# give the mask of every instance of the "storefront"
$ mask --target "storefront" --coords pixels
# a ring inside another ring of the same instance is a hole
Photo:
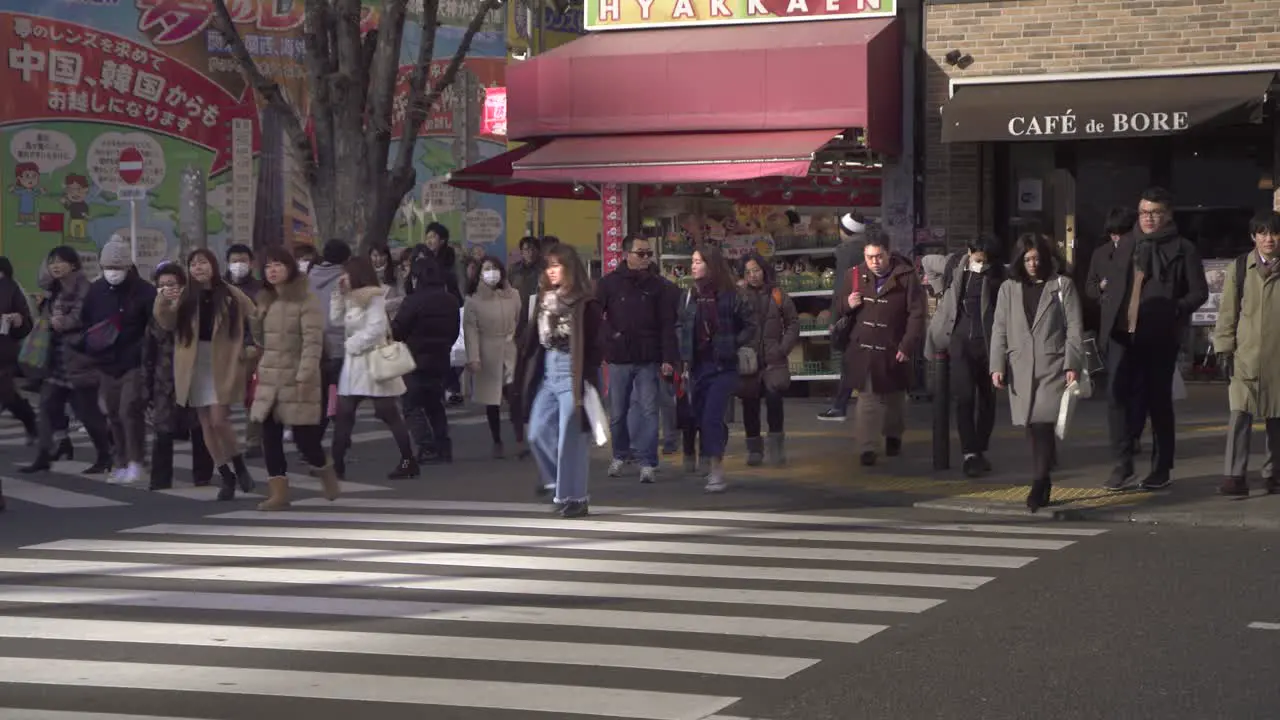
[[[803,380],[831,380],[839,375],[825,338],[838,214],[856,208],[873,217],[882,215],[884,168],[898,160],[903,148],[903,30],[891,1],[828,3],[801,17],[781,6],[764,17],[730,17],[708,22],[715,14],[680,15],[689,0],[659,1],[646,8],[648,21],[616,1],[586,2],[588,36],[507,69],[509,138],[528,143],[491,161],[456,172],[450,180],[455,186],[514,195],[602,200],[603,273],[617,266],[623,234],[636,231],[658,240],[661,268],[672,279],[682,282],[695,243],[712,240],[735,254],[755,250],[774,258],[783,285],[797,298],[809,339],[792,360],[794,376]]]
[[[1176,0],[1154,0],[1141,9],[1123,0],[1010,2],[929,1],[925,21],[926,63],[924,129],[926,224],[942,231],[953,248],[986,231],[1010,240],[1029,228],[1049,232],[1062,247],[1078,279],[1084,278],[1093,248],[1104,240],[1102,225],[1112,207],[1133,207],[1145,187],[1160,185],[1174,193],[1178,227],[1201,248],[1211,279],[1220,279],[1219,265],[1250,247],[1246,224],[1254,212],[1280,206],[1276,173],[1280,163],[1276,53],[1280,48],[1280,0],[1189,7]],[[1196,322],[1210,326],[1217,315],[1207,306]]]

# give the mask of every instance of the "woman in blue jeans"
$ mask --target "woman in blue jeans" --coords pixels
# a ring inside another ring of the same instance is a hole
[[[600,394],[601,339],[602,313],[590,285],[589,275],[573,247],[559,243],[545,252],[546,266],[539,284],[538,300],[530,332],[526,332],[517,363],[516,380],[522,387],[527,420],[529,446],[540,472],[539,495],[554,490],[554,501],[563,517],[576,518],[588,515],[589,450],[592,436],[583,400],[589,386]]]
[[[688,375],[687,387],[691,398],[691,421],[698,431],[701,459],[710,461],[705,492],[723,492],[726,487],[722,463],[729,432],[725,421],[727,407],[739,382],[739,348],[755,346],[757,327],[756,314],[739,290],[732,269],[718,246],[702,245],[692,254],[691,269],[695,282],[681,303],[679,342],[682,361]]]

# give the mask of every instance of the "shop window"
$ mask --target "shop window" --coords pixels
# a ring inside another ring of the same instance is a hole
[[[1183,234],[1196,243],[1204,258],[1229,258],[1246,252],[1252,245],[1247,231],[1249,219],[1257,212],[1272,207],[1271,161],[1274,156],[1272,128],[1267,123],[1226,128],[1211,134],[1178,137],[1170,143],[1170,189],[1176,200],[1176,219]]]

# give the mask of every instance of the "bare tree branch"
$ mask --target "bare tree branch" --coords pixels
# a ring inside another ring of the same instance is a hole
[[[392,137],[394,103],[400,77],[400,54],[408,8],[408,0],[387,0],[380,27],[385,36],[381,40],[370,65],[365,118],[366,161],[371,181],[375,181],[380,190],[386,187],[386,175]]]
[[[314,182],[318,169],[313,155],[310,141],[300,121],[298,112],[286,99],[278,84],[264,75],[249,52],[232,18],[225,0],[214,0],[214,27],[223,35],[248,82],[267,105],[273,107],[283,119],[283,128],[289,139],[299,163],[303,167],[309,182]]]

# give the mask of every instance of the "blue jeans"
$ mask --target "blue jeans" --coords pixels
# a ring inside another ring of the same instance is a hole
[[[583,429],[583,413],[574,404],[572,361],[569,353],[548,349],[545,354],[545,365],[542,382],[533,400],[528,421],[528,441],[545,486],[555,485],[555,502],[560,503],[588,500],[589,451],[591,439]]]
[[[633,451],[643,467],[658,467],[658,400],[659,368],[657,364],[608,364],[610,419],[614,460],[627,460]],[[633,406],[638,414],[634,439],[630,430],[629,416]]]
[[[725,420],[729,403],[740,379],[736,369],[722,369],[713,363],[698,363],[691,374],[691,420],[697,426],[700,443],[700,457],[711,459],[724,457],[728,439],[728,429]]]

